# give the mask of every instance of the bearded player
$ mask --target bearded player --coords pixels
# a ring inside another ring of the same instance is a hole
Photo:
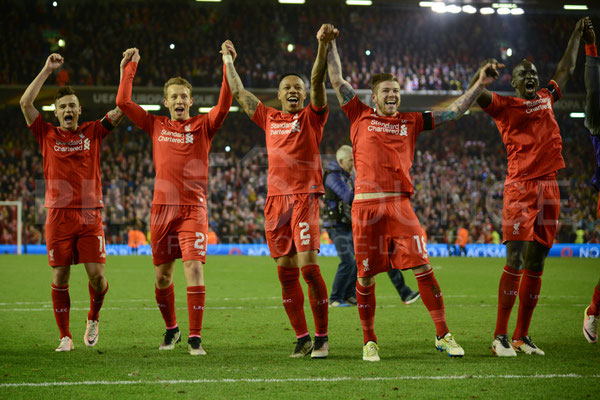
[[[313,67],[311,77],[310,104],[305,108],[306,89],[303,79],[295,74],[284,75],[279,82],[278,97],[282,105],[282,111],[263,105],[250,91],[245,90],[232,62],[227,62],[227,76],[235,97],[249,117],[265,132],[269,166],[267,200],[265,206],[265,232],[271,256],[276,261],[282,289],[283,304],[297,338],[296,346],[290,357],[297,358],[310,354],[312,358],[325,358],[328,354],[328,299],[326,287],[321,274],[317,259],[320,242],[318,198],[324,193],[320,156],[318,150],[328,113],[325,90],[326,54],[328,44],[335,34],[332,26],[327,24],[321,27],[317,35],[319,41],[317,58]],[[308,285],[310,302],[315,324],[315,340],[313,345],[308,329],[303,307],[304,297],[299,278],[300,272]],[[224,55],[234,51],[233,44],[227,41],[223,49]]]
[[[132,84],[140,57],[138,48],[131,48],[124,52],[121,64],[122,76],[116,103],[136,125],[150,135],[153,145],[153,159],[156,175],[151,214],[151,247],[156,280],[155,297],[166,326],[164,339],[158,350],[173,350],[181,335],[176,319],[173,276],[176,259],[182,258],[187,286],[187,305],[189,320],[188,350],[191,355],[206,355],[201,343],[201,333],[205,299],[205,287],[203,266],[206,261],[206,250],[208,227],[206,198],[207,190],[208,155],[213,137],[224,121],[232,102],[231,92],[224,75],[218,103],[208,114],[190,117],[190,108],[193,104],[192,87],[188,81],[179,77],[169,79],[164,86],[164,105],[169,111],[170,117],[152,115],[131,100]]]
[[[428,259],[425,234],[410,203],[413,188],[409,171],[413,160],[416,141],[418,134],[459,118],[498,74],[496,69],[504,66],[497,63],[490,63],[481,71],[476,84],[444,110],[420,113],[400,113],[400,85],[395,75],[384,73],[376,74],[371,79],[371,100],[376,104],[374,109],[362,103],[349,83],[343,79],[341,65],[335,41],[329,47],[327,62],[329,76],[341,106],[351,122],[351,138],[356,171],[355,194],[352,210],[352,225],[357,267],[356,295],[364,339],[363,360],[375,362],[380,360],[374,325],[376,301],[375,294],[375,276],[382,272],[387,272],[391,266],[397,269],[413,269],[422,299],[433,320],[436,330],[435,345],[438,350],[445,351],[452,357],[462,357],[465,351],[455,340],[447,327],[442,293]]]
[[[516,351],[540,355],[545,354],[533,341],[529,335],[531,319],[539,297],[545,260],[554,241],[559,217],[560,197],[556,179],[557,171],[565,166],[561,153],[562,141],[559,128],[554,116],[553,104],[561,98],[561,93],[575,68],[584,19],[577,23],[553,77],[546,87],[539,89],[539,78],[534,63],[524,60],[514,68],[511,83],[516,93],[516,97],[503,96],[484,90],[477,100],[482,109],[493,118],[500,132],[507,151],[508,167],[504,190],[503,215],[503,242],[506,246],[507,258],[499,286],[497,318],[492,350],[497,356],[516,356]],[[509,317],[518,294],[519,304],[516,327],[510,342],[507,334]]]
[[[55,53],[49,56],[42,70],[27,88],[20,100],[20,106],[28,126],[35,136],[42,151],[46,189],[45,200],[47,215],[45,228],[49,262],[52,269],[51,294],[55,318],[59,329],[60,341],[57,352],[71,351],[74,347],[69,326],[70,303],[69,284],[71,265],[83,263],[89,279],[90,309],[88,313],[84,342],[89,347],[96,346],[99,336],[99,314],[108,286],[105,276],[106,248],[101,213],[103,206],[100,172],[100,154],[102,141],[123,118],[123,113],[117,108],[110,111],[100,120],[78,124],[82,110],[79,99],[71,87],[61,87],[54,98],[55,109],[54,113],[59,122],[58,128],[45,121],[33,103],[47,78],[64,63],[63,57]]]

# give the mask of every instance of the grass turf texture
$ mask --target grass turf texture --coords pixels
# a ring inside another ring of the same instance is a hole
[[[547,353],[543,357],[520,354],[516,358],[502,359],[492,356],[490,348],[495,323],[498,280],[505,260],[499,259],[433,258],[432,262],[445,299],[449,328],[467,353],[463,359],[452,359],[434,349],[434,325],[421,301],[405,307],[385,273],[377,278],[376,332],[379,340],[381,363],[362,362],[362,333],[356,307],[330,309],[329,320],[330,356],[327,360],[289,359],[296,339],[281,304],[280,287],[274,262],[267,257],[209,257],[205,272],[207,297],[203,328],[203,346],[209,355],[193,357],[187,353],[187,316],[183,265],[178,261],[174,278],[178,319],[183,341],[171,352],[158,352],[165,326],[154,301],[154,273],[149,256],[109,257],[106,273],[110,286],[100,317],[100,339],[95,348],[88,348],[82,343],[89,298],[84,266],[73,267],[70,284],[71,304],[71,328],[76,349],[69,353],[55,353],[59,338],[50,303],[51,272],[45,256],[0,256],[0,398],[173,398],[303,398],[369,399],[381,398],[598,398],[600,346],[588,344],[582,336],[583,309],[588,305],[600,273],[599,260],[548,258],[539,302],[530,331],[533,340]],[[320,265],[329,290],[339,260],[321,256]],[[314,331],[305,283],[305,310],[310,332]],[[416,280],[411,272],[404,273],[409,286],[416,290]],[[517,303],[509,325],[509,336],[515,326]],[[21,384],[62,383],[54,386],[25,386]]]

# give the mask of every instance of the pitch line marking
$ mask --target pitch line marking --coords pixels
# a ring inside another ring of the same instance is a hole
[[[205,307],[205,310],[255,310],[260,309],[264,310],[279,309],[283,307],[281,304],[270,306],[209,306]],[[116,307],[104,306],[101,311],[153,311],[157,310],[157,306],[143,307]],[[44,308],[10,308],[4,309],[0,308],[0,313],[7,312],[45,312],[52,309],[50,304],[44,306]],[[496,304],[472,304],[468,305],[462,304],[452,304],[452,308],[483,307],[481,308],[492,307],[496,307]],[[405,307],[407,306],[396,304],[389,304],[387,305],[378,305],[377,308],[398,308]],[[71,307],[69,311],[89,311],[89,307]],[[535,307],[553,307],[565,304],[551,304],[545,303],[543,304],[539,304]],[[570,304],[569,306],[576,308],[586,307],[590,303],[583,303],[579,304]],[[187,310],[187,307],[181,306],[176,308],[176,310]],[[306,309],[309,305],[304,305]],[[347,308],[352,309],[352,307]]]
[[[237,298],[235,297],[211,298],[211,301],[250,301],[254,300],[258,301],[273,300],[281,300],[281,296],[272,296],[268,297],[243,297]],[[0,302],[0,306],[25,305],[41,305],[51,307],[51,301],[17,301],[15,302]],[[459,298],[497,298],[497,294],[492,294],[483,296],[475,295],[444,295],[444,298],[448,299]],[[566,295],[546,296],[545,294],[544,299],[583,299],[583,298],[587,299],[587,296],[581,295]],[[143,302],[154,301],[154,298],[149,298],[145,299],[109,299],[111,303]],[[396,295],[383,295],[376,298],[381,299],[397,299],[400,297]],[[89,299],[85,300],[71,300],[71,304],[75,304],[80,303],[85,304],[89,304]]]
[[[600,378],[598,374],[591,375],[569,374],[538,374],[534,375],[458,375],[436,376],[408,376],[386,377],[359,377],[307,378],[251,378],[229,379],[205,379],[183,380],[167,380],[145,381],[141,380],[129,381],[125,380],[119,381],[90,381],[68,382],[45,382],[35,383],[31,382],[9,383],[0,384],[0,387],[39,387],[62,386],[82,386],[105,385],[135,385],[158,384],[191,384],[214,383],[279,383],[312,382],[368,381],[408,381],[412,380],[419,381],[464,380],[475,379],[475,380],[498,379],[575,379]]]

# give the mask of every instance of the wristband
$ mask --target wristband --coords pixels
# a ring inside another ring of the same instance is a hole
[[[233,63],[233,59],[231,55],[229,54],[225,54],[227,55],[223,55],[223,59],[224,63],[229,63],[229,62]]]
[[[585,47],[586,55],[592,56],[594,57],[598,57],[597,49],[595,44],[586,44]]]

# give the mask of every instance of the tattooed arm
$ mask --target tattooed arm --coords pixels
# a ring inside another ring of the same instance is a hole
[[[226,40],[222,45],[223,60],[226,65],[226,73],[228,82],[234,97],[241,106],[246,114],[252,119],[260,100],[250,92],[245,89],[239,76],[234,66],[232,54],[236,54],[233,44],[230,40]]]
[[[432,112],[435,127],[457,119],[465,113],[473,103],[476,100],[481,96],[485,89],[485,87],[492,83],[498,76],[497,68],[503,68],[504,64],[493,63],[489,63],[480,68],[478,80],[471,84],[467,92],[454,101],[446,110],[437,110]]]
[[[331,83],[336,93],[339,102],[342,106],[347,103],[356,95],[350,83],[344,80],[342,74],[341,63],[337,49],[336,42],[334,39],[329,45],[327,55],[327,60],[328,72]]]
[[[125,115],[118,107],[113,108],[115,109],[109,111],[107,114],[108,119],[113,127],[115,127],[121,122]]]
[[[326,89],[325,82],[325,77],[327,70],[327,50],[331,41],[336,37],[339,32],[330,24],[323,24],[317,33],[318,45],[318,50],[317,55],[311,74],[311,83],[310,94],[312,104],[318,108],[320,108],[327,105]]]

